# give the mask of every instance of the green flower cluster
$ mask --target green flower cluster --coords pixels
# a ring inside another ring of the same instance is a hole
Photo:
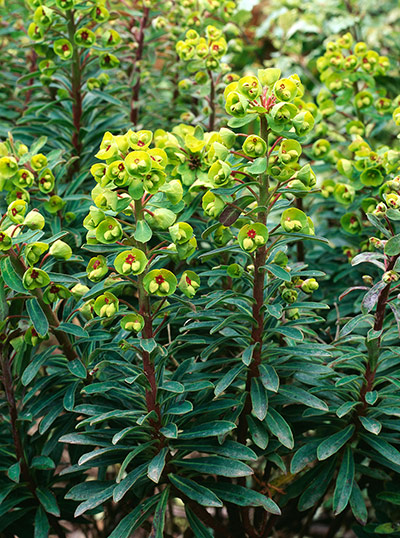
[[[29,0],[28,4],[33,11],[33,19],[28,28],[28,36],[35,41],[35,50],[39,56],[45,57],[39,64],[39,68],[42,74],[40,79],[44,83],[49,83],[53,74],[58,67],[56,60],[68,61],[73,59],[74,55],[86,54],[86,62],[89,55],[99,56],[99,64],[102,69],[110,69],[119,66],[119,59],[109,52],[121,42],[121,38],[117,31],[104,25],[110,18],[110,13],[103,2],[94,0],[81,4],[73,0]],[[90,87],[103,86],[108,80],[91,77]],[[65,27],[65,38],[60,34],[59,29]],[[79,14],[79,18],[75,17],[75,12]]]
[[[96,283],[102,281],[112,266],[119,277],[107,279],[111,286],[111,290],[84,304],[81,309],[90,317],[94,314],[103,319],[102,324],[108,319],[121,316],[121,328],[126,331],[140,332],[145,326],[145,316],[138,312],[131,314],[125,309],[126,301],[121,305],[118,298],[126,286],[136,285],[142,294],[165,297],[173,294],[178,287],[188,297],[193,297],[200,285],[199,277],[192,271],[183,272],[179,285],[176,275],[166,268],[153,267],[167,257],[183,260],[195,253],[197,243],[192,226],[185,222],[177,222],[178,216],[186,206],[181,180],[172,178],[177,175],[176,166],[179,161],[175,154],[179,149],[179,140],[172,134],[159,131],[155,133],[147,130],[129,131],[123,135],[116,135],[106,132],[95,156],[103,162],[92,165],[91,172],[98,185],[92,190],[93,204],[83,222],[87,231],[87,245],[108,244],[109,256],[97,255],[90,259],[86,269],[89,280]],[[169,245],[161,247],[165,240],[167,230],[172,241]],[[159,235],[162,244],[150,246],[151,241],[156,241]],[[189,193],[188,200],[193,199]]]

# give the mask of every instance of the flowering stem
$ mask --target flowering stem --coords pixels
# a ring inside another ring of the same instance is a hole
[[[136,79],[132,91],[130,118],[131,122],[135,125],[138,123],[139,117],[139,107],[138,103],[140,91],[140,78],[141,72],[140,61],[143,55],[144,47],[144,32],[148,22],[150,9],[146,6],[143,10],[143,15],[141,19],[137,39],[137,45],[132,74],[132,78],[136,76]]]
[[[209,125],[208,130],[212,132],[215,128],[216,110],[215,96],[216,98],[215,85],[213,75],[211,70],[209,69],[208,68],[208,73],[210,81],[210,88],[209,103],[211,110],[210,116],[209,119]]]
[[[80,164],[79,160],[82,149],[82,144],[80,138],[82,111],[82,95],[81,91],[82,83],[82,71],[80,63],[80,54],[78,46],[74,41],[74,37],[76,30],[76,26],[74,18],[74,10],[70,10],[68,13],[68,36],[73,48],[71,80],[71,88],[70,92],[73,100],[72,110],[74,129],[72,136],[72,143],[74,150],[74,156],[78,157],[78,159],[74,161],[69,171],[70,177],[79,170]]]
[[[162,425],[160,407],[157,401],[157,386],[155,368],[148,351],[142,350],[142,356],[144,373],[150,385],[150,389],[146,389],[146,403],[148,412],[155,411],[157,415],[157,421],[152,420],[151,423],[155,431],[155,437],[158,438],[160,437],[159,431]],[[144,320],[144,326],[142,330],[143,339],[152,339],[154,335],[152,320],[150,298],[145,289],[143,284],[143,280],[147,272],[138,275],[138,288],[139,312]],[[143,213],[144,209],[141,200],[136,200],[134,203],[135,218],[137,223],[143,219]],[[138,241],[135,241],[135,246],[143,251],[147,257],[148,254],[146,245]]]

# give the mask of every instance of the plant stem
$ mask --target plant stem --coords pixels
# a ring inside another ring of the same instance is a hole
[[[70,361],[79,358],[71,343],[66,333],[58,329],[60,323],[57,316],[53,311],[50,305],[46,304],[43,300],[43,295],[41,289],[33,289],[31,292],[37,299],[55,336],[67,359]],[[12,248],[8,252],[14,267],[18,275],[22,277],[27,268],[22,260],[17,255]]]
[[[150,389],[146,389],[146,403],[148,412],[155,411],[157,415],[157,421],[150,421],[155,430],[155,436],[159,439],[159,431],[162,425],[160,406],[157,401],[157,386],[155,369],[154,364],[151,360],[150,353],[143,350],[142,355],[144,373],[150,385]],[[143,281],[146,271],[138,276],[138,286],[139,312],[144,318],[144,326],[142,332],[144,339],[150,339],[154,337],[150,299],[143,285]],[[134,204],[135,216],[136,222],[143,220],[143,208],[141,200],[136,200]],[[136,247],[142,250],[147,256],[148,254],[146,245],[138,241],[135,242]]]
[[[74,161],[69,171],[70,177],[80,169],[80,159],[82,148],[82,144],[80,138],[82,111],[82,94],[81,90],[82,84],[82,72],[81,68],[79,47],[74,42],[74,37],[76,30],[76,26],[74,18],[74,10],[70,10],[68,13],[68,32],[69,40],[73,47],[73,52],[71,70],[71,96],[73,100],[72,109],[74,129],[72,136],[72,143],[74,154],[78,159]]]
[[[211,113],[209,119],[209,128],[208,126],[209,131],[213,131],[215,129],[216,109],[215,96],[216,98],[215,85],[213,75],[211,70],[208,70],[208,73],[210,81],[210,87],[209,104],[211,109]]]
[[[130,119],[135,126],[138,122],[139,118],[139,105],[138,103],[140,91],[140,77],[141,71],[140,62],[142,58],[144,49],[144,33],[148,20],[149,16],[150,8],[146,7],[143,10],[143,15],[140,22],[139,32],[137,38],[137,47],[134,62],[133,68],[132,77],[136,77],[132,91],[131,103],[130,112]]]

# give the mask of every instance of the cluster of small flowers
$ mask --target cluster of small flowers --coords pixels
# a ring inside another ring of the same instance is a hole
[[[117,46],[121,40],[119,33],[111,28],[104,28],[104,24],[110,19],[110,13],[103,3],[95,0],[88,2],[84,5],[80,5],[74,0],[29,0],[29,6],[34,9],[33,20],[30,24],[28,30],[29,37],[36,42],[35,49],[39,56],[47,57],[39,63],[39,68],[42,73],[42,82],[50,81],[52,75],[58,67],[55,58],[59,58],[64,61],[72,60],[75,50],[87,50],[89,54],[99,55],[99,62],[102,69],[111,69],[119,65],[119,60],[115,55],[110,53],[109,49]],[[108,82],[107,77],[97,80],[91,80],[91,88],[101,86]],[[71,18],[71,12],[79,9],[80,18],[78,24]],[[59,37],[60,31],[51,31],[52,27],[57,28],[65,28],[66,33],[65,37]]]

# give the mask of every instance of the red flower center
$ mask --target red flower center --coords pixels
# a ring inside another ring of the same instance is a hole
[[[25,172],[20,176],[24,179],[28,179],[26,178],[28,177],[26,172]]]
[[[65,43],[62,47],[62,51],[65,52],[69,51],[69,46],[66,44]]]
[[[125,164],[121,163],[118,165],[118,168],[120,171],[124,171],[124,165]]]
[[[86,41],[87,40],[89,36],[88,32],[84,31],[81,34],[81,38]]]
[[[125,262],[129,264],[131,264],[135,262],[136,261],[136,257],[134,255],[130,254],[125,258]]]
[[[93,264],[93,269],[97,269],[100,265],[100,261],[98,260],[96,260]]]
[[[145,145],[143,141],[139,140],[137,144],[138,146],[143,147]]]
[[[0,232],[0,242],[4,242],[3,241],[5,237],[5,234]]]
[[[157,275],[155,278],[155,280],[158,285],[163,284],[161,283],[165,282],[165,280],[163,276],[161,275]]]
[[[55,294],[57,294],[59,292],[60,288],[58,286],[54,285],[53,284],[50,288],[50,293]]]
[[[254,229],[250,229],[249,231],[248,229],[247,235],[249,238],[254,239],[256,235],[256,231]]]
[[[16,194],[17,199],[22,199],[22,192],[18,191]]]
[[[31,273],[31,277],[34,281],[35,280],[39,277],[39,275],[38,271],[34,270],[33,269]]]
[[[186,283],[189,285],[191,285],[192,281],[187,275],[186,277]]]
[[[15,216],[19,213],[18,212],[16,208],[13,208],[12,211],[12,215]]]

